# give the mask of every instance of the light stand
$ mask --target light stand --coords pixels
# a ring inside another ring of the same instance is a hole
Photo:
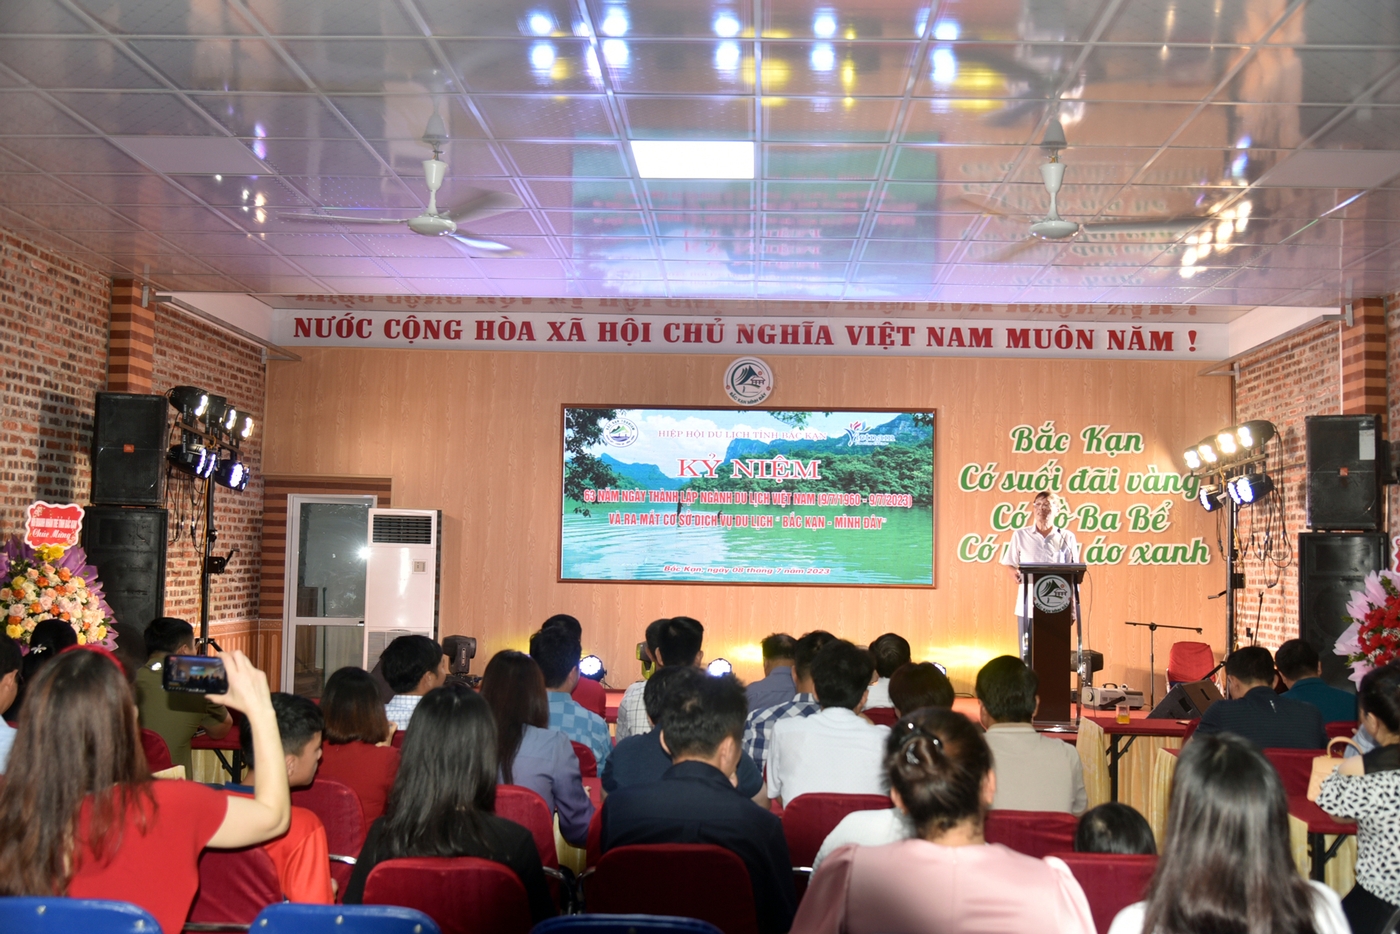
[[[1149,691],[1150,695],[1149,710],[1155,709],[1155,633],[1158,628],[1188,631],[1192,631],[1198,634],[1202,634],[1203,630],[1199,627],[1180,626],[1150,622],[1145,623],[1130,621],[1125,621],[1125,625],[1136,627],[1146,627],[1149,631]]]
[[[1236,570],[1238,558],[1237,543],[1238,505],[1231,497],[1227,496],[1227,536],[1226,561],[1227,583],[1225,596],[1226,600],[1227,628],[1227,656],[1234,651],[1236,644],[1236,606],[1237,578],[1241,576]]]

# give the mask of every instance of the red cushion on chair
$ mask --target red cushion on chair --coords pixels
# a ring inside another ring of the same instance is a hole
[[[892,807],[890,797],[879,795],[821,793],[805,793],[786,804],[782,817],[783,827],[793,867],[810,867],[822,843],[839,822],[847,815],[855,811],[880,810]]]
[[[588,913],[668,915],[695,918],[710,922],[726,934],[758,934],[756,912],[748,870],[740,856],[719,846],[688,844],[618,846],[604,854],[586,885],[585,900]]]
[[[531,927],[531,916],[525,888],[513,870],[499,863],[474,857],[426,858],[395,859],[381,862],[371,871],[365,885],[363,903],[401,906],[422,911],[436,921],[443,934],[526,934]]]
[[[1079,819],[1064,812],[993,810],[988,813],[985,826],[985,838],[988,843],[1001,843],[1016,851],[1038,858],[1051,854],[1072,851]]]
[[[601,823],[602,807],[597,807],[590,821],[586,845],[586,866],[596,866],[602,857],[601,838]]]
[[[159,733],[149,729],[141,728],[141,735],[142,745],[150,771],[155,772],[170,768],[173,764],[167,743]],[[186,779],[192,779],[192,775],[186,775]]]
[[[1213,651],[1207,642],[1176,642],[1171,646],[1166,675],[1168,681],[1173,683],[1198,681],[1204,679],[1216,665]]]
[[[894,726],[899,718],[897,711],[892,707],[878,707],[876,708],[866,708],[862,712],[871,722],[877,725]]]
[[[598,777],[598,766],[596,757],[589,747],[578,742],[570,741],[579,762],[581,776],[587,778]]]
[[[403,744],[406,733],[406,730],[396,730],[391,739],[391,746],[397,749],[401,749]]]
[[[1329,739],[1341,737],[1350,738],[1354,736],[1358,726],[1358,721],[1350,720],[1352,721],[1336,721],[1325,723],[1325,729]]]
[[[342,783],[323,778],[316,778],[310,786],[291,792],[291,804],[313,811],[325,827],[329,854],[358,858],[367,833],[361,802],[355,791]],[[353,870],[353,865],[333,860],[330,865],[330,875],[337,882],[338,898],[343,896]]]
[[[1313,760],[1322,754],[1322,750],[1305,750],[1286,748],[1267,748],[1262,751],[1278,772],[1285,788],[1285,793],[1290,796],[1305,796],[1309,785]]]
[[[1069,866],[1087,897],[1098,934],[1106,934],[1113,920],[1121,909],[1144,899],[1148,885],[1157,865],[1157,857],[1153,855],[1136,855],[1062,852],[1054,854]]]
[[[495,815],[520,825],[531,832],[538,850],[542,865],[548,868],[559,868],[553,825],[553,814],[548,803],[534,790],[522,786],[501,784],[496,787]]]
[[[276,867],[271,858],[260,846],[234,850],[205,849],[198,861],[200,884],[188,921],[202,923],[225,923],[250,925],[263,908],[284,900]]]

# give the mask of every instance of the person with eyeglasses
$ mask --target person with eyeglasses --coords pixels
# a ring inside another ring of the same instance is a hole
[[[959,713],[935,707],[910,712],[895,725],[887,739],[884,766],[892,801],[912,819],[916,837],[882,846],[847,845],[832,853],[813,876],[792,927],[792,934],[876,934],[898,930],[902,934],[977,934],[989,931],[1045,931],[1060,934],[1093,934],[1095,927],[1086,897],[1065,862],[1051,856],[1040,860],[985,841],[984,822],[997,788],[991,753],[978,728]]]

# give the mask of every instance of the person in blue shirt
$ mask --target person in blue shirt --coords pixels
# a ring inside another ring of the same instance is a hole
[[[530,640],[530,654],[543,673],[548,696],[549,729],[562,731],[572,741],[588,747],[593,752],[599,771],[605,766],[613,747],[606,720],[573,700],[571,693],[578,683],[581,648],[580,640],[565,628],[547,627],[537,632]]]
[[[1281,696],[1310,704],[1319,709],[1325,723],[1357,720],[1357,699],[1355,694],[1328,685],[1321,678],[1321,661],[1316,649],[1303,639],[1293,639],[1282,644],[1275,653],[1275,664],[1288,690]]]
[[[791,701],[796,691],[793,671],[796,640],[786,633],[774,633],[761,640],[764,678],[749,684],[746,689],[749,713]]]

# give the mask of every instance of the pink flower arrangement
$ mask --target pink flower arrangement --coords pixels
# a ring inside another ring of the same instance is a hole
[[[1334,652],[1347,658],[1353,669],[1350,678],[1359,685],[1362,678],[1373,669],[1385,666],[1400,656],[1400,575],[1387,569],[1367,575],[1361,589],[1353,592],[1347,605],[1345,618],[1350,624],[1335,643]]]
[[[100,644],[110,649],[116,647],[115,635],[111,627],[112,612],[103,595],[96,568],[88,564],[82,547],[41,546],[36,551],[15,535],[0,550],[0,610],[6,635],[27,646],[35,626],[45,619],[58,619],[71,624],[80,644]]]

